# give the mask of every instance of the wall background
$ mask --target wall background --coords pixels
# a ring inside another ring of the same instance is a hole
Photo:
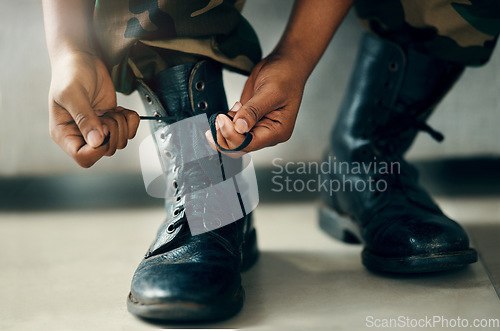
[[[124,150],[119,152],[112,158],[103,159],[90,170],[81,169],[54,144],[48,134],[47,94],[50,82],[50,67],[44,37],[41,5],[39,0],[20,0],[0,2],[0,87],[0,175],[6,176],[25,175],[43,175],[67,173],[139,172],[138,145],[148,133],[148,126],[143,123],[137,138]],[[486,67],[469,69],[440,106],[429,122],[434,128],[444,133],[447,139],[441,144],[436,143],[426,134],[421,134],[409,153],[410,159],[437,159],[449,157],[469,157],[483,155],[500,155],[500,142],[496,135],[500,121],[500,53],[498,49]],[[309,81],[304,97],[294,134],[288,143],[254,153],[253,158],[257,166],[269,166],[272,158],[279,157],[285,160],[318,160],[327,143],[327,138],[347,83],[356,53],[362,30],[354,15],[350,12]],[[254,26],[261,40],[264,53],[269,53],[281,35],[293,2],[289,0],[249,0],[244,11],[245,16]],[[246,78],[232,73],[225,73],[228,101],[231,105],[237,100]],[[119,104],[144,113],[143,107],[136,95],[119,96]]]

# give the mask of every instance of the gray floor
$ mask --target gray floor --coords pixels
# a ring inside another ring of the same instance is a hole
[[[222,323],[206,325],[182,326],[191,328],[243,328],[261,330],[365,330],[367,318],[396,318],[400,316],[416,319],[438,316],[451,320],[458,317],[468,320],[500,318],[500,300],[487,273],[500,271],[494,268],[486,271],[483,263],[477,263],[470,267],[456,272],[420,277],[384,277],[370,273],[360,265],[360,247],[345,245],[331,240],[317,229],[315,203],[296,204],[263,204],[255,211],[262,255],[256,266],[244,275],[243,280],[247,295],[245,307],[237,317]],[[126,311],[125,298],[128,293],[130,279],[163,216],[163,211],[158,206],[140,209],[87,211],[0,212],[2,239],[0,243],[1,258],[0,281],[0,330],[143,330],[163,327],[180,328],[181,326],[153,325],[133,317]],[[445,211],[482,236],[487,236],[500,226],[500,196],[439,199]],[[479,251],[493,261],[498,244],[490,237]],[[486,235],[476,231],[483,228],[488,230]]]

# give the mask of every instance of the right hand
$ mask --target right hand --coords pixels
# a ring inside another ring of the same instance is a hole
[[[140,120],[139,115],[135,112],[121,107],[117,107],[116,92],[108,72],[104,64],[96,55],[77,51],[60,53],[52,64],[52,78],[49,95],[50,135],[57,144],[82,167],[88,168],[104,156],[112,156],[118,149],[122,149],[127,145],[127,141],[135,136]],[[109,134],[109,141],[103,145],[104,140]]]
[[[250,132],[253,136],[252,142],[242,151],[246,153],[287,141],[291,136],[294,128],[307,78],[307,74],[301,74],[306,70],[299,70],[299,64],[285,56],[276,53],[272,53],[255,66],[245,84],[241,98],[241,102],[235,104],[229,113],[233,119],[233,123],[226,115],[218,115],[217,120],[217,141],[219,145],[227,149],[234,149],[244,141],[246,132]],[[206,137],[210,145],[215,149],[216,145],[210,132],[206,132]],[[231,156],[241,154],[227,154]]]

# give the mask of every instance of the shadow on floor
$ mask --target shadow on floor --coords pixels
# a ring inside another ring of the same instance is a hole
[[[300,320],[304,323],[304,330],[312,325],[331,325],[333,315],[343,320],[342,324],[346,326],[346,319],[351,319],[351,323],[364,323],[364,315],[379,304],[383,304],[386,311],[407,310],[407,314],[416,310],[432,312],[425,305],[433,296],[440,297],[440,292],[469,291],[485,285],[476,276],[476,271],[470,267],[451,272],[445,272],[417,277],[376,275],[367,271],[360,265],[360,252],[357,248],[337,253],[313,252],[266,251],[262,253],[258,263],[249,271],[243,274],[243,283],[247,296],[244,308],[236,317],[219,323],[203,324],[203,328],[250,328],[265,325],[273,330],[273,325],[284,327],[293,315],[294,329],[301,329]],[[200,328],[195,324],[155,324],[155,326],[181,328]],[[417,300],[411,308],[412,294]],[[418,302],[424,292],[425,301]]]
[[[496,224],[477,224],[467,223],[466,228],[479,254],[480,260],[482,261],[499,297],[500,297],[500,261],[499,257],[500,247],[500,224],[498,224],[498,220],[494,220]]]

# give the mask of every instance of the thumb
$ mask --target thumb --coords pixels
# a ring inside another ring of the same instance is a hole
[[[89,102],[84,96],[77,96],[75,95],[70,103],[66,106],[66,110],[68,111],[74,120],[87,144],[92,147],[95,148],[99,147],[104,141],[106,134],[105,129],[102,124],[100,118],[96,115]]]
[[[233,121],[235,124],[235,129],[238,133],[243,134],[251,130],[259,120],[274,109],[274,105],[278,103],[277,97],[273,92],[261,87],[245,104],[244,104],[238,109]]]

